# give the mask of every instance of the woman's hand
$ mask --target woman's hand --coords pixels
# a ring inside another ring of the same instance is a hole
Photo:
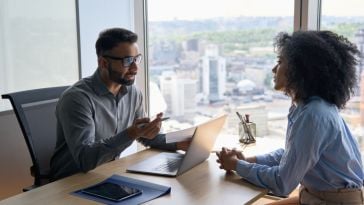
[[[245,159],[241,152],[238,153],[236,150],[231,150],[224,147],[223,146],[222,151],[216,153],[217,157],[218,157],[217,161],[220,165],[220,169],[223,169],[227,171],[235,170],[236,168],[237,163],[239,159],[238,156],[243,158]]]

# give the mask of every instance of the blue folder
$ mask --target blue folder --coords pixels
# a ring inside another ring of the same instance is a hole
[[[142,190],[142,194],[117,202],[101,198],[83,193],[81,189],[71,193],[72,194],[84,198],[96,201],[101,203],[114,205],[124,205],[129,204],[127,205],[139,204],[144,203],[151,200],[164,195],[170,193],[171,187],[164,186],[152,183],[131,178],[118,175],[113,175],[100,183],[106,182],[110,182],[127,186]]]

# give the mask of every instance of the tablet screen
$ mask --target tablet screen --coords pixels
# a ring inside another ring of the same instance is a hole
[[[141,190],[125,186],[126,185],[121,185],[109,182],[106,182],[99,184],[82,190],[82,192],[91,195],[103,198],[114,201],[120,201],[142,193]]]

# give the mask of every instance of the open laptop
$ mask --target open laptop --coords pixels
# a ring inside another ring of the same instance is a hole
[[[132,172],[136,172],[140,173],[160,175],[167,176],[178,176],[204,161],[208,158],[216,140],[225,122],[227,115],[224,115],[217,118],[211,120],[198,126],[193,134],[191,143],[188,149],[185,154],[177,153],[163,152],[147,159],[143,161],[133,165],[126,170]]]

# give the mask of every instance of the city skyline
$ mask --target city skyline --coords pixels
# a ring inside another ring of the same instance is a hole
[[[237,127],[238,121],[233,113],[237,111],[251,114],[253,120],[257,125],[257,136],[283,136],[286,128],[286,117],[290,103],[289,97],[285,96],[279,92],[273,90],[271,79],[271,70],[275,62],[275,56],[270,54],[274,53],[272,42],[274,32],[266,33],[263,26],[256,30],[249,25],[244,31],[249,34],[249,29],[255,32],[249,35],[253,35],[262,33],[263,38],[256,38],[255,42],[247,41],[241,41],[237,38],[224,39],[239,34],[232,28],[226,29],[225,36],[220,36],[224,41],[216,41],[218,32],[205,32],[205,36],[194,36],[185,29],[186,33],[180,33],[181,38],[184,34],[186,38],[166,39],[160,38],[149,45],[150,53],[150,80],[160,86],[161,93],[167,106],[167,113],[172,116],[175,120],[165,124],[167,130],[171,131],[201,123],[202,117],[212,117],[218,113],[225,112],[230,113],[227,125],[225,129],[225,133],[237,134]],[[364,105],[354,97],[348,103],[348,108],[341,113],[343,117],[348,123],[353,133],[364,148],[363,132],[360,126],[360,114],[364,116]],[[327,25],[347,33],[354,39],[353,43],[357,44],[360,48],[364,48],[359,42],[364,42],[357,37],[360,30],[364,28],[364,24],[346,23],[344,18],[330,18],[325,21]],[[173,29],[173,24],[154,24],[154,26],[159,32],[170,33],[168,29]],[[162,75],[163,72],[172,72],[174,76],[167,81],[161,82],[156,76]],[[188,99],[180,98],[186,94],[186,87],[188,80],[192,80],[189,85],[197,88],[188,93]],[[244,49],[232,49],[233,52],[226,52],[226,46],[241,44]],[[284,18],[272,18],[267,20],[278,25]],[[258,21],[268,21],[264,18],[257,18],[256,27],[261,25],[274,26],[266,23],[262,24]],[[183,22],[180,26],[188,25],[186,28],[195,28],[187,24],[191,22]],[[222,97],[217,95],[217,90],[224,90]],[[218,73],[218,68],[226,69],[226,73]],[[352,22],[361,22],[359,18],[354,18]],[[224,85],[218,85],[218,80],[224,81]],[[345,28],[338,26],[344,21]],[[218,61],[225,61],[220,66]],[[364,86],[360,86],[363,94]],[[199,29],[206,29],[201,25]],[[213,96],[210,91],[216,92]],[[243,19],[238,17],[235,21]],[[164,25],[168,27],[157,28]],[[209,35],[215,37],[209,39]],[[363,69],[358,66],[358,70]],[[184,110],[185,106],[189,109]]]

